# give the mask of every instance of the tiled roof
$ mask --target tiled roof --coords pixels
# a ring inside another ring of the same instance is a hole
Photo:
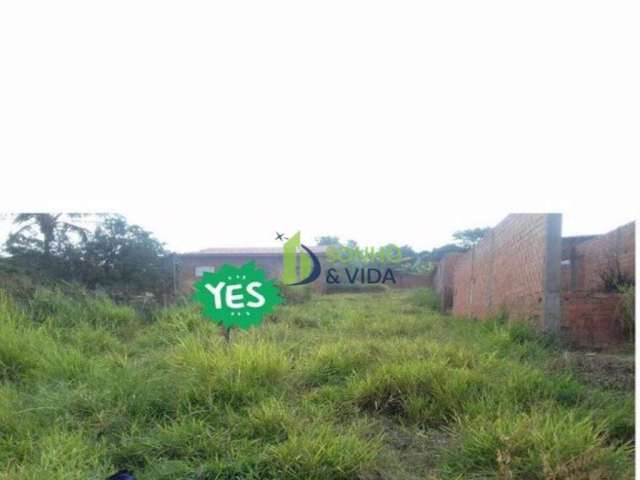
[[[190,256],[207,255],[234,256],[241,255],[245,256],[256,255],[282,255],[282,247],[230,247],[226,248],[209,248],[194,252],[190,252],[182,254]],[[310,250],[315,253],[323,253],[327,250],[325,246],[309,246]]]

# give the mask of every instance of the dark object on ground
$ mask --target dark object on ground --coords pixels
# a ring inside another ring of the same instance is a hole
[[[106,478],[108,479],[105,480],[136,480],[136,479],[133,475],[133,473],[128,470],[124,469],[126,470],[121,470],[112,475]]]

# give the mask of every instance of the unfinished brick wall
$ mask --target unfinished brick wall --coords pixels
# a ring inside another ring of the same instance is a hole
[[[419,275],[396,271],[393,272],[396,283],[385,282],[386,285],[392,288],[433,288],[433,275]]]
[[[635,221],[616,229],[606,234],[597,236],[589,240],[571,246],[566,254],[568,260],[562,268],[568,273],[563,273],[563,289],[573,291],[600,291],[604,290],[603,279],[603,274],[608,271],[619,270],[621,274],[629,279],[635,279]]]
[[[442,258],[437,264],[433,280],[433,289],[439,294],[441,301],[442,309],[446,311],[450,310],[453,306],[454,274],[458,264],[463,255],[462,253],[449,253]]]
[[[559,328],[560,314],[560,290],[561,218],[560,214],[513,214],[508,216],[475,246],[458,260],[454,275],[453,314],[483,318],[505,310],[512,318],[532,319],[539,327],[554,331]]]
[[[602,348],[620,344],[625,341],[619,316],[619,309],[620,295],[616,293],[575,291],[563,293],[561,333],[563,339],[574,346],[587,347],[598,347]]]
[[[598,238],[598,235],[589,235],[583,236],[562,237],[562,252],[561,275],[561,283],[563,291],[567,291],[570,289],[575,289],[577,280],[576,277],[577,271],[575,267],[576,261],[576,247],[582,243]]]
[[[630,223],[604,235],[597,236],[587,241],[569,243],[565,238],[566,247],[563,263],[562,334],[567,341],[575,345],[589,347],[604,347],[619,344],[625,341],[621,326],[619,306],[620,294],[606,290],[602,274],[613,271],[619,271],[622,277],[635,282],[635,223]]]
[[[482,318],[499,313],[504,309],[512,319],[533,319],[538,327],[557,333],[564,340],[575,345],[589,347],[604,347],[618,344],[625,341],[619,316],[620,293],[604,291],[603,273],[607,271],[619,271],[621,276],[631,281],[635,281],[635,223],[628,224],[604,235],[561,238],[561,217],[556,214],[517,214],[508,216],[471,250],[457,259],[453,279],[453,314]]]

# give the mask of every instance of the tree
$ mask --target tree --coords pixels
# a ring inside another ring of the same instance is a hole
[[[403,258],[417,259],[418,255],[412,247],[408,245],[402,245],[400,248]]]
[[[440,261],[445,255],[450,253],[463,252],[469,249],[453,243],[451,243],[443,246],[432,249],[428,254],[428,259],[434,262]]]
[[[76,233],[82,240],[86,241],[88,230],[75,224],[72,221],[88,214],[70,213],[66,214],[60,213],[21,213],[14,216],[13,224],[22,225],[20,229],[10,235],[7,244],[7,251],[11,254],[28,254],[40,253],[46,258],[50,258],[53,247],[58,246],[56,242],[61,244],[69,240],[69,233]]]
[[[340,244],[339,238],[335,236],[321,236],[316,238],[316,242],[318,246],[339,246]]]
[[[458,245],[466,249],[467,249],[478,243],[491,229],[490,227],[485,227],[483,228],[478,228],[468,229],[457,231],[453,234],[453,237],[456,241]]]
[[[84,266],[82,280],[89,288],[105,287],[114,293],[128,295],[150,292],[160,295],[170,292],[172,284],[172,254],[165,249],[163,244],[154,238],[151,233],[136,225],[129,225],[123,216],[110,216],[97,228],[95,233],[86,244],[83,254]]]
[[[172,292],[173,266],[171,253],[165,250],[163,244],[154,238],[151,233],[136,225],[129,225],[123,216],[115,215],[111,216],[99,215],[106,218],[92,231],[76,225],[72,220],[95,214],[18,214],[13,221],[22,227],[16,232],[12,233],[6,243],[7,258],[2,259],[2,267],[5,271],[28,276],[36,284],[48,284],[63,281],[78,282],[90,289],[103,288],[112,294],[128,296],[146,292],[151,292],[159,295]]]
[[[4,246],[8,257],[6,264],[34,277],[38,277],[42,280],[63,280],[68,281],[75,280],[77,272],[74,268],[81,254],[81,249],[91,231],[75,223],[82,217],[102,214],[58,213],[21,213],[6,216],[13,219],[13,224],[19,226],[18,230],[10,233]]]

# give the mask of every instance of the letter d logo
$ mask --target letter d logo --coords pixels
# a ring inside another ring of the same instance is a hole
[[[321,272],[320,262],[314,253],[304,245],[300,243],[300,232],[296,232],[283,246],[283,270],[282,279],[284,284],[291,285],[301,285],[310,283],[318,278]],[[298,274],[298,254],[298,248],[305,250],[300,253],[299,277]]]

